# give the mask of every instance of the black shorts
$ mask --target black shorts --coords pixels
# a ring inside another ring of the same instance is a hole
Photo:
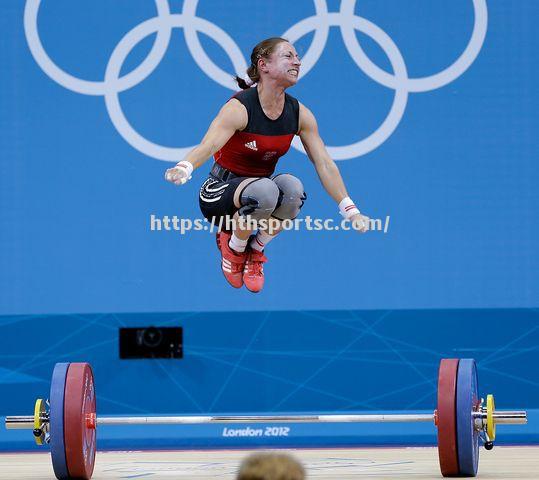
[[[199,203],[202,214],[209,221],[217,224],[221,221],[225,221],[223,217],[229,216],[232,217],[238,209],[234,204],[234,195],[236,190],[241,182],[251,177],[235,177],[229,180],[224,181],[210,175],[206,181],[201,186],[199,194]]]

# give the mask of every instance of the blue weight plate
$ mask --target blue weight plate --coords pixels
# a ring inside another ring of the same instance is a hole
[[[479,403],[478,394],[478,385],[476,365],[474,359],[461,359],[458,367],[456,409],[457,411],[457,445],[459,464],[459,472],[460,476],[468,476],[473,477],[477,476],[479,453],[479,432],[474,427],[473,411],[476,409]]]
[[[69,475],[67,465],[64,440],[64,400],[66,379],[69,363],[57,363],[54,368],[52,378],[50,394],[50,442],[52,462],[55,475],[60,480],[68,479]]]

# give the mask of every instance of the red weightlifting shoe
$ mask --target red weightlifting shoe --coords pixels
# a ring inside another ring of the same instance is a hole
[[[241,288],[243,284],[243,272],[247,255],[244,251],[244,253],[236,252],[229,247],[229,241],[231,237],[231,233],[229,232],[223,231],[218,233],[217,238],[217,243],[222,255],[221,266],[224,275],[228,282],[235,288]]]
[[[247,289],[255,293],[261,291],[264,285],[264,281],[263,264],[268,261],[264,253],[253,249],[249,249],[243,273],[243,281]]]
[[[221,250],[221,246],[220,244],[222,231],[221,233],[220,231],[216,233],[216,243],[219,250]],[[224,233],[227,233],[225,230]]]

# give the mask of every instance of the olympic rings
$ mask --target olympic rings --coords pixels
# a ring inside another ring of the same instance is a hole
[[[61,69],[48,55],[40,41],[37,20],[41,0],[27,0],[24,15],[24,29],[29,48],[36,62],[51,79],[65,88],[86,95],[104,96],[105,104],[113,125],[124,139],[133,147],[148,156],[161,160],[176,162],[182,159],[192,147],[171,148],[153,143],[135,131],[123,113],[117,94],[136,86],[147,78],[160,63],[168,49],[173,28],[183,28],[187,47],[199,67],[210,78],[223,87],[233,90],[237,89],[229,72],[225,72],[212,61],[203,49],[197,34],[201,31],[220,45],[229,57],[237,75],[242,76],[247,68],[247,63],[239,47],[229,34],[213,23],[196,15],[198,0],[184,0],[182,14],[172,14],[167,0],[155,0],[156,16],[137,25],[120,40],[109,59],[103,81],[91,81],[75,77]],[[487,0],[473,0],[474,16],[473,31],[466,47],[456,61],[442,71],[425,77],[410,78],[402,55],[396,44],[382,29],[366,19],[355,14],[356,0],[341,0],[339,12],[328,12],[327,0],[314,0],[315,14],[300,21],[288,29],[282,36],[294,43],[307,34],[314,31],[313,39],[302,60],[301,77],[305,76],[315,65],[325,49],[330,27],[339,27],[345,46],[354,62],[369,78],[395,92],[393,102],[387,117],[375,131],[365,138],[349,145],[327,147],[330,155],[336,160],[356,158],[371,152],[388,139],[398,126],[404,114],[409,94],[430,91],[443,87],[462,75],[477,58],[485,39],[488,23]],[[393,72],[388,73],[372,62],[364,52],[355,35],[356,30],[371,37],[382,49],[390,62]],[[142,40],[155,32],[154,44],[147,56],[137,67],[127,74],[120,76],[122,65],[133,48]],[[305,152],[297,136],[292,144],[296,149]]]

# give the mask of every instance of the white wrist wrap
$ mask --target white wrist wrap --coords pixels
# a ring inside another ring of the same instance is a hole
[[[350,197],[345,197],[339,204],[339,209],[342,216],[347,219],[351,218],[352,216],[360,213],[359,209],[356,206]]]
[[[187,172],[187,176],[190,180],[193,170],[193,165],[189,162],[184,160],[177,163],[176,167],[179,168],[185,169]]]

